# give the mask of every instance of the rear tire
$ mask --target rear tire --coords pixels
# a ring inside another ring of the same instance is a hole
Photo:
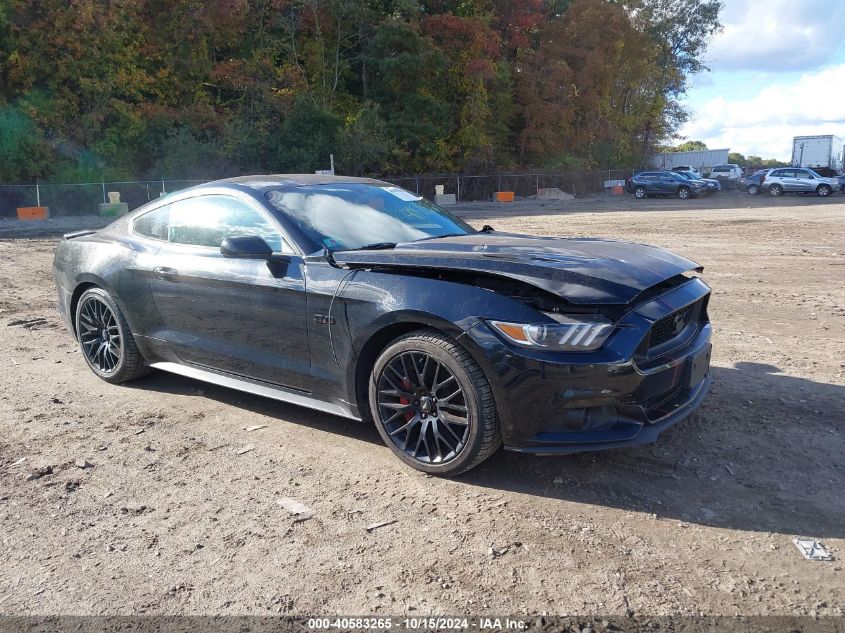
[[[820,185],[816,190],[817,195],[820,197],[829,197],[832,193],[832,188],[828,185]]]
[[[100,378],[110,383],[117,384],[140,378],[151,371],[144,361],[138,349],[126,320],[120,309],[105,290],[96,287],[86,290],[78,300],[75,317],[75,327],[83,357],[91,370]]]
[[[680,187],[677,193],[678,198],[683,199],[688,199],[690,196],[690,189],[686,187]]]
[[[634,190],[634,194],[635,198],[639,199],[643,199],[647,197],[647,191],[645,187],[641,186],[637,186]]]
[[[769,189],[769,194],[774,197],[782,196],[784,192],[782,187],[780,185],[774,184],[776,185],[772,185]]]
[[[421,330],[399,337],[382,352],[376,361],[369,378],[369,400],[372,417],[384,442],[400,460],[418,470],[433,475],[454,476],[470,470],[491,456],[499,447],[502,441],[492,389],[482,370],[466,350],[453,340],[434,330]]]

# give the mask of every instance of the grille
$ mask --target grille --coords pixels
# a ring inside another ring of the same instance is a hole
[[[689,323],[697,306],[697,302],[672,313],[656,322],[652,327],[650,337],[650,347],[656,347],[678,336]]]

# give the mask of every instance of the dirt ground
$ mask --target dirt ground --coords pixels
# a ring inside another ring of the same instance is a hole
[[[160,373],[127,386],[110,386],[90,373],[55,311],[51,267],[55,237],[18,236],[5,230],[0,252],[0,614],[574,614],[789,614],[842,615],[845,608],[845,257],[845,195],[831,199],[727,197],[698,201],[607,199],[543,206],[525,202],[509,208],[473,204],[462,210],[475,225],[540,234],[610,237],[662,245],[702,263],[714,292],[710,307],[714,328],[714,388],[698,414],[665,433],[654,446],[556,458],[536,458],[503,452],[456,481],[433,478],[406,468],[381,443],[373,427]],[[807,562],[791,541],[798,536],[821,540],[836,556],[833,562]],[[276,501],[289,496],[315,509],[314,517],[297,523]],[[368,525],[396,521],[368,532]]]

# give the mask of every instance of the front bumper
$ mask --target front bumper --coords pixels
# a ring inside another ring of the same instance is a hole
[[[558,353],[517,350],[501,341],[485,324],[479,324],[467,333],[482,354],[485,371],[493,385],[505,446],[508,450],[539,454],[562,454],[625,447],[654,442],[660,433],[689,416],[703,401],[710,387],[711,328],[705,311],[710,290],[701,280],[693,279],[635,308],[620,320],[616,331],[599,351],[588,353]],[[652,327],[656,322],[690,305],[698,306],[695,319],[674,339],[651,350],[646,350]]]

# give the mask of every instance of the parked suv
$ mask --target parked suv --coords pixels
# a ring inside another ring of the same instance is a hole
[[[706,191],[706,186],[702,181],[689,180],[680,174],[670,171],[646,171],[627,179],[627,190],[639,199],[645,198],[652,195],[675,195],[682,199],[699,196]]]
[[[718,180],[726,187],[739,185],[743,174],[742,169],[736,164],[724,164],[714,166],[709,174],[709,178]]]
[[[694,180],[702,182],[706,185],[706,193],[711,193],[721,191],[722,186],[718,180],[705,178],[697,171],[691,168],[674,168],[672,171],[681,175],[689,180]]]
[[[841,187],[837,178],[825,178],[809,168],[775,168],[767,171],[762,178],[761,189],[773,196],[778,196],[788,193],[809,193],[813,192],[822,197],[828,196]]]

